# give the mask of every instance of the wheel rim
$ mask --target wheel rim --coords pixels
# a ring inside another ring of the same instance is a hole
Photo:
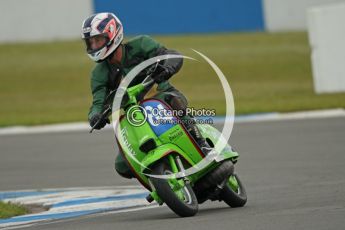
[[[182,201],[187,204],[192,204],[192,197],[190,193],[190,192],[186,186],[183,186],[183,187],[176,190],[174,188],[178,182],[177,179],[169,179],[167,180],[169,185],[178,198]],[[165,169],[164,172],[165,175],[173,174],[171,170]],[[173,182],[174,181],[176,182]]]
[[[190,192],[186,186],[184,186],[183,189],[184,198],[184,202],[187,204],[192,204],[192,198]]]
[[[231,189],[238,194],[242,193],[241,192],[241,190],[239,184],[237,180],[236,175],[231,175],[228,180],[228,183]]]

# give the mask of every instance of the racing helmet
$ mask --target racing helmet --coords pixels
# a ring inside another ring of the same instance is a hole
[[[123,27],[121,21],[112,13],[98,13],[90,16],[83,21],[82,28],[82,38],[86,45],[86,50],[88,55],[92,60],[96,62],[100,62],[106,59],[111,53],[115,51],[117,47],[121,44],[124,35],[123,32]]]

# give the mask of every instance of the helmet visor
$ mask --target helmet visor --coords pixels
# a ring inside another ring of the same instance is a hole
[[[109,43],[109,39],[107,35],[106,37],[106,34],[101,34],[97,35],[87,38],[84,39],[86,45],[87,53],[91,54],[97,52],[105,47]]]

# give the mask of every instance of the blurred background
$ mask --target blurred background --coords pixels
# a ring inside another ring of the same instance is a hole
[[[216,63],[227,77],[234,95],[236,115],[271,112],[282,112],[345,107],[345,101],[345,55],[345,32],[342,23],[345,19],[345,0],[262,0],[164,1],[146,0],[142,1],[78,0],[0,0],[0,126],[27,125],[80,121],[86,121],[88,110],[91,104],[90,73],[95,64],[87,57],[84,45],[80,37],[82,20],[91,14],[101,12],[114,12],[123,23],[126,40],[141,34],[148,34],[167,47],[178,50],[185,55],[197,58],[200,62],[185,61],[183,69],[172,79],[173,84],[187,95],[191,106],[216,109],[218,115],[225,115],[225,99],[219,80],[209,65],[204,62],[191,49],[200,51]]]

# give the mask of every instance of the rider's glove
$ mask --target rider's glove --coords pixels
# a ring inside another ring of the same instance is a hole
[[[152,77],[157,84],[158,82],[158,84],[169,79],[173,74],[170,68],[166,66],[162,65],[158,65],[157,68],[157,69],[153,75],[153,77]]]
[[[97,113],[93,115],[89,121],[91,127],[93,127],[99,120],[99,122],[94,128],[98,130],[103,128],[107,123],[110,124],[110,122],[109,118],[102,118],[102,115],[98,113]]]

